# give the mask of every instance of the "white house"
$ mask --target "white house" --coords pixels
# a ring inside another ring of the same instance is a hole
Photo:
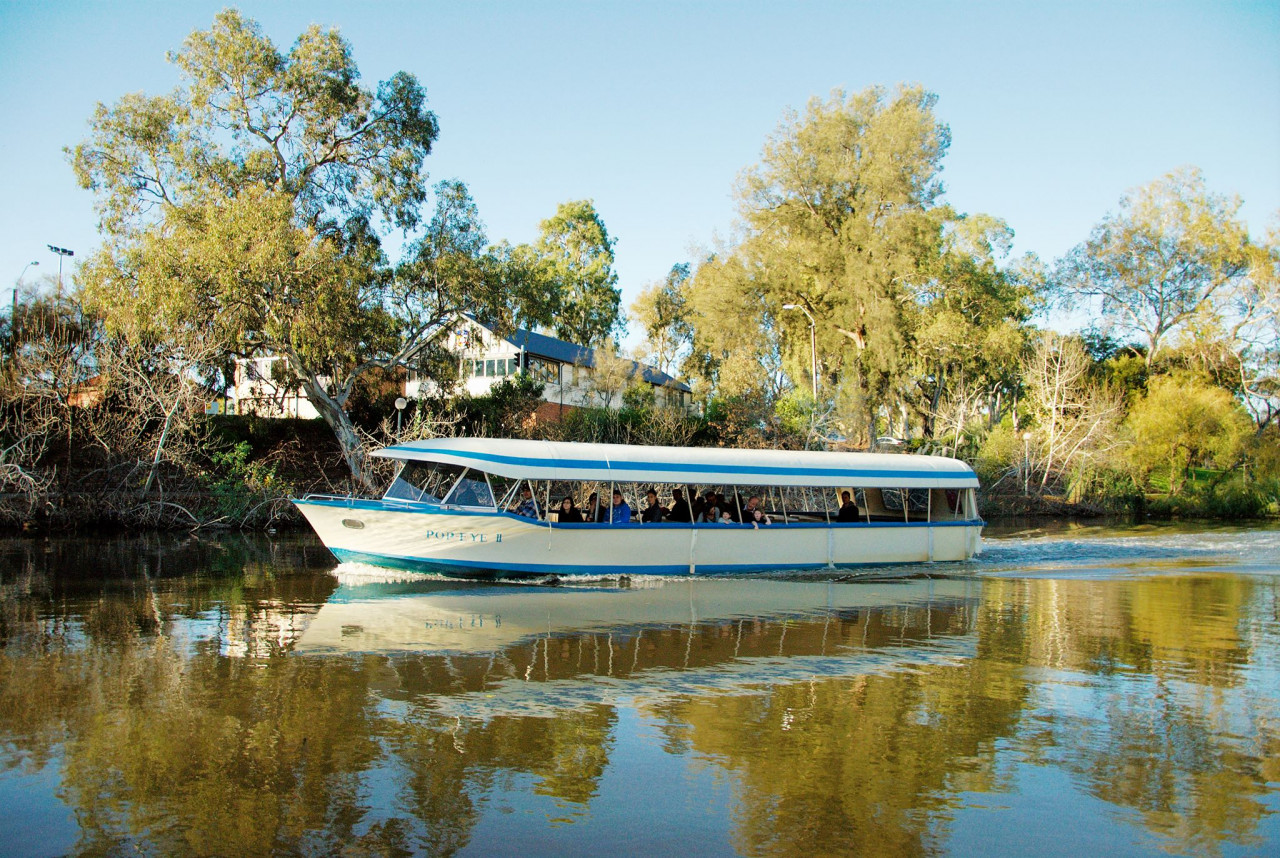
[[[611,358],[599,350],[578,346],[544,334],[519,329],[504,338],[471,317],[464,317],[443,342],[446,349],[458,356],[461,382],[467,393],[482,396],[503,379],[524,371],[544,384],[543,399],[549,404],[538,412],[545,420],[573,407],[622,407],[622,393],[637,380],[652,387],[656,404],[688,411],[693,407],[690,386],[653,367],[623,358]],[[314,418],[319,415],[304,393],[271,380],[273,367],[280,355],[236,360],[234,381],[228,397],[235,413],[274,417]],[[404,384],[403,395],[412,398],[435,392],[435,381],[411,372]]]
[[[253,414],[264,417],[285,417],[307,419],[318,418],[319,414],[306,395],[299,390],[297,385],[290,385],[273,380],[273,370],[277,362],[285,360],[280,355],[236,359],[233,383],[227,395],[228,403],[227,412],[242,414]]]
[[[472,318],[466,317],[447,337],[444,347],[458,356],[462,385],[472,395],[482,395],[503,379],[523,371],[544,384],[543,400],[558,407],[596,407],[621,408],[624,390],[636,381],[652,386],[656,404],[689,411],[693,406],[691,391],[688,385],[653,367],[623,358],[612,358],[599,350],[576,345],[545,334],[519,329],[504,337]],[[406,386],[406,395],[412,397],[434,390],[434,381],[411,373]]]

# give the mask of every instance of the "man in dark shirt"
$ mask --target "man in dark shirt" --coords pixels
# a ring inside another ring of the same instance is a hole
[[[687,523],[694,521],[688,503],[684,500],[682,491],[679,487],[672,489],[672,505],[667,515],[668,521]]]
[[[852,500],[849,491],[841,491],[841,497],[842,503],[837,516],[837,522],[844,523],[855,522],[859,520],[859,509],[856,503]]]
[[[659,505],[656,490],[651,487],[646,494],[647,507],[641,512],[641,519],[642,523],[654,523],[661,522],[664,514],[666,512],[664,508]]]

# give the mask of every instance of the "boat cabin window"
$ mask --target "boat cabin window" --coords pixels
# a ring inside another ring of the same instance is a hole
[[[442,463],[406,462],[385,494],[385,498],[415,502],[441,503],[444,497],[454,486],[466,468],[462,466]]]
[[[505,477],[490,473],[488,477],[493,493],[497,501],[496,505],[505,509],[513,505],[517,494],[518,488],[522,481],[515,478]]]
[[[493,496],[484,473],[470,468],[458,479],[454,487],[445,500],[446,504],[462,506],[494,508]]]

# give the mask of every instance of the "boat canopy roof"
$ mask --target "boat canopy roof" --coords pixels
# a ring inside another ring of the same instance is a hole
[[[977,488],[978,480],[970,466],[953,458],[903,454],[646,446],[481,438],[447,438],[409,442],[375,451],[376,456],[406,461],[452,463],[504,477],[536,480],[665,483],[669,484],[910,488]]]

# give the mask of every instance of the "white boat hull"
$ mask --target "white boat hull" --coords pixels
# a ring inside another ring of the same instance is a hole
[[[933,522],[861,522],[853,524],[795,523],[767,526],[662,524],[614,526],[602,524],[566,525],[534,521],[509,514],[419,507],[355,499],[308,499],[295,502],[327,547],[342,561],[361,561],[385,567],[434,572],[460,578],[502,578],[559,575],[704,575],[965,560],[980,552],[981,520]]]

